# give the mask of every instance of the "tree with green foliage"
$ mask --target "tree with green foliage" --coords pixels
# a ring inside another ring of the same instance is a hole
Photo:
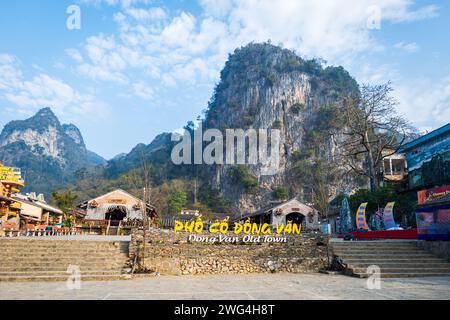
[[[230,168],[230,175],[233,183],[243,186],[244,189],[246,193],[250,194],[254,194],[258,189],[259,185],[258,178],[249,172],[248,168],[244,165],[238,165]]]
[[[168,204],[168,208],[169,214],[179,214],[185,206],[187,202],[187,196],[186,192],[183,191],[178,189],[173,189],[169,191]]]
[[[293,114],[298,115],[303,111],[305,110],[305,105],[301,103],[295,103],[290,109],[290,110]]]
[[[208,184],[203,184],[199,190],[199,197],[200,201],[209,207],[212,211],[217,212],[226,212],[230,209],[231,204],[222,197],[219,190],[215,188],[213,188]]]
[[[73,218],[72,212],[75,206],[75,202],[77,198],[77,195],[73,193],[72,189],[68,189],[62,192],[55,191],[52,193],[52,197],[58,208],[60,208],[63,212],[64,222],[66,227],[72,227],[74,220],[74,216]]]
[[[380,187],[374,190],[360,189],[355,193],[349,197],[350,206],[352,213],[356,213],[357,210],[361,203],[368,202],[368,205],[366,211],[367,215],[370,216],[380,209],[384,208],[388,202],[395,202],[394,214],[397,220],[403,215],[407,216],[409,225],[415,225],[415,211],[417,207],[416,193],[400,193],[393,186],[389,185],[384,187]]]
[[[272,129],[281,129],[282,125],[282,124],[281,120],[278,119],[274,121],[272,125]]]
[[[289,194],[288,189],[285,187],[279,187],[275,189],[274,189],[272,193],[272,196],[274,200],[280,200],[278,201],[288,200]]]

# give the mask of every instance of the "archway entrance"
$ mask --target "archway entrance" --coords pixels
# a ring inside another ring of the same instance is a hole
[[[288,223],[290,221],[295,224],[300,225],[304,222],[305,216],[297,212],[294,212],[287,215],[286,216],[286,223]]]
[[[105,219],[110,221],[110,225],[113,226],[119,226],[120,222],[126,218],[127,217],[126,208],[122,206],[115,206],[117,207],[113,207],[109,208],[105,215]]]

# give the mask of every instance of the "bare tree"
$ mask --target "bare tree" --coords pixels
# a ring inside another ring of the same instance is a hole
[[[344,162],[357,174],[369,177],[371,190],[375,190],[380,185],[381,179],[379,173],[379,169],[384,159],[398,152],[399,148],[404,144],[406,140],[412,133],[413,128],[407,120],[397,114],[396,109],[397,102],[391,95],[392,90],[390,81],[385,84],[372,86],[368,85],[362,85],[360,96],[354,97],[347,97],[343,100],[344,134],[346,137],[345,141],[342,145]]]
[[[128,172],[123,176],[127,182],[133,189],[139,193],[143,190],[147,190],[145,199],[143,199],[146,203],[150,196],[149,192],[151,189],[151,166],[149,162],[145,160],[145,156],[142,151],[139,156],[139,165],[135,169]]]
[[[327,172],[324,167],[324,166],[318,163],[314,171],[313,176],[314,181],[313,184],[313,194],[312,194],[314,206],[319,212],[323,218],[328,218],[329,212],[329,204],[331,195],[331,191],[329,186],[330,182]]]

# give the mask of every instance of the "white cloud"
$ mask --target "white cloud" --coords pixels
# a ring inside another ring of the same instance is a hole
[[[406,53],[414,53],[420,50],[418,44],[414,42],[410,43],[398,42],[400,43],[395,44],[395,48]]]
[[[139,8],[129,8],[125,10],[126,14],[135,19],[135,20],[144,21],[149,21],[162,20],[167,18],[167,14],[165,10],[162,8],[158,7],[154,7],[154,8],[145,9]]]
[[[342,64],[355,71],[358,81],[369,83],[381,83],[390,80],[402,84],[401,78],[393,66],[387,64],[374,66],[367,63],[361,64],[362,58],[389,48],[375,36],[375,31],[367,27],[374,17],[372,8],[376,8],[380,13],[380,28],[389,23],[408,23],[438,16],[438,7],[432,5],[420,6],[413,0],[379,0],[374,7],[374,0],[320,0],[313,1],[273,0],[198,0],[203,14],[196,16],[186,11],[170,11],[145,0],[83,0],[83,2],[97,5],[102,4],[119,7],[113,18],[117,25],[118,32],[113,35],[99,34],[87,39],[79,52],[81,57],[74,52],[67,52],[78,64],[76,68],[78,73],[98,81],[108,81],[123,85],[121,94],[151,101],[162,100],[160,94],[166,89],[172,90],[176,87],[195,92],[201,84],[212,89],[229,54],[236,48],[251,42],[262,42],[270,39],[274,43],[292,49],[307,58],[320,57],[334,64]],[[416,42],[400,42],[393,46],[402,53],[413,53],[420,49]],[[412,103],[406,99],[411,88],[402,85],[397,94],[403,103]],[[432,92],[422,94],[434,97],[433,88]]]
[[[80,63],[83,62],[83,58],[81,54],[77,49],[69,48],[70,49],[66,49],[66,54],[76,62]]]
[[[205,15],[209,15],[218,18],[222,18],[228,15],[232,8],[232,1],[230,0],[199,0],[200,5],[204,8]]]
[[[386,10],[384,14],[387,19],[397,23],[404,22],[411,22],[437,17],[439,9],[436,5],[430,5],[422,7],[416,10],[408,10],[408,8],[415,2],[411,0],[401,0],[397,1],[391,1],[397,3]]]
[[[0,90],[8,90],[11,86],[14,87],[20,85],[22,74],[21,70],[16,67],[18,61],[15,56],[4,54],[0,54]]]
[[[167,10],[144,0],[96,0],[84,0],[83,3],[115,5],[122,7],[114,16],[119,32],[117,37],[102,34],[88,38],[84,46],[85,63],[78,68],[79,72],[94,79],[126,84],[130,68],[144,69],[146,73],[142,77],[149,76],[155,79],[164,78],[163,84],[173,85],[174,81],[190,79],[193,84],[197,81],[216,81],[228,54],[236,48],[253,41],[262,42],[270,39],[275,43],[295,50],[305,57],[320,57],[338,65],[352,60],[358,54],[383,50],[384,45],[375,39],[367,25],[367,21],[372,18],[368,8],[373,7],[373,0],[323,0],[319,1],[265,0],[198,0],[204,15],[196,17],[187,11],[182,11],[171,17]],[[437,6],[424,6],[413,10],[414,0],[379,0],[377,6],[381,13],[382,22],[398,23],[430,18],[437,14]],[[416,44],[399,43],[398,48],[410,53],[419,48]],[[80,57],[72,52],[72,56],[79,61]]]
[[[137,5],[142,4],[146,5],[150,4],[153,0],[77,0],[80,2],[79,3],[88,5],[101,6],[99,5],[105,4],[111,6],[120,5],[124,8],[127,8],[133,5]]]
[[[134,94],[140,98],[144,100],[149,100],[153,99],[154,95],[154,90],[147,84],[140,82],[139,83],[135,83],[133,84]]]
[[[95,112],[100,108],[106,108],[105,104],[96,100],[92,94],[80,93],[63,81],[42,72],[40,72],[29,80],[26,79],[24,74],[21,69],[21,63],[17,58],[11,55],[0,55],[0,97],[17,106],[16,112],[30,114],[40,108],[50,106],[57,112],[61,114],[74,115],[76,114],[83,115]]]
[[[399,107],[399,111],[420,128],[423,129],[445,125],[450,120],[450,76],[439,81],[428,79],[423,79],[410,81],[406,81],[395,86],[394,94],[400,103]]]

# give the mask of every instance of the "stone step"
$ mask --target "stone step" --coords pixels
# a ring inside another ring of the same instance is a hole
[[[77,266],[83,268],[90,268],[90,269],[98,267],[98,268],[105,269],[120,267],[127,265],[125,262],[110,262],[106,263],[102,262],[93,263],[91,262],[87,263],[79,262],[59,262],[57,263],[43,263],[41,264],[37,263],[35,264],[31,263],[27,264],[15,264],[17,265],[9,264],[3,264],[0,266],[0,270],[13,270],[17,269],[21,270],[37,270],[35,271],[43,270],[47,270],[53,268],[62,269],[66,269],[70,266]]]
[[[409,259],[413,260],[416,259],[421,259],[434,258],[436,257],[432,255],[427,253],[407,254],[389,254],[385,253],[387,254],[350,254],[336,255],[343,260],[352,259],[363,259],[361,260],[368,259]]]
[[[31,273],[27,271],[20,271],[4,272],[0,271],[0,277],[3,276],[52,276],[59,275],[68,277],[71,275],[65,270],[49,270],[45,271],[35,271]],[[94,269],[90,270],[86,270],[80,269],[80,275],[103,275],[122,274],[122,269],[116,268],[118,269],[106,270]]]
[[[351,269],[358,268],[366,268],[373,265],[379,266],[381,268],[401,268],[405,269],[412,268],[446,268],[450,270],[450,264],[445,262],[422,262],[424,263],[411,262],[407,263],[403,262],[375,262],[371,263],[363,262],[354,262],[350,263],[345,261],[343,262],[347,264],[347,268]]]
[[[402,267],[398,268],[381,268],[381,273],[420,273],[424,274],[433,273],[450,274],[450,268],[448,267],[436,268],[422,268],[410,267],[412,268],[405,267]],[[354,273],[360,274],[365,273],[367,272],[367,268],[362,268],[358,267],[354,268],[350,267],[348,269],[350,270]]]
[[[79,241],[73,240],[55,241],[49,240],[28,239],[26,240],[0,240],[0,246],[4,247],[7,246],[18,246],[16,247],[25,246],[60,246],[58,247],[65,246],[94,246],[98,247],[117,246],[124,245],[122,246],[126,246],[130,243],[127,241],[113,241],[109,242],[97,241]]]
[[[381,245],[414,245],[418,243],[420,241],[414,240],[405,240],[385,241],[378,241],[374,240],[364,241],[331,241],[333,240],[329,241],[330,245],[360,245],[370,245],[374,246]]]
[[[434,257],[430,257],[432,258],[418,259],[409,259],[411,258],[403,259],[394,258],[382,259],[377,258],[369,259],[341,259],[346,263],[351,264],[363,262],[364,263],[370,264],[379,263],[428,263],[447,263],[447,261],[446,260]]]
[[[9,254],[2,253],[2,260],[7,258],[22,259],[30,258],[49,257],[69,257],[67,256],[74,257],[106,257],[104,258],[113,257],[125,257],[129,256],[126,253],[120,252],[109,253],[105,252],[73,252],[69,251],[64,253],[62,252],[42,252],[38,252],[22,253],[18,252]]]
[[[367,277],[372,274],[367,274],[367,268],[372,265],[380,266],[381,271],[381,277],[385,278],[406,277],[435,276],[450,276],[450,263],[444,260],[439,258],[417,246],[417,242],[413,241],[405,241],[401,242],[393,241],[385,242],[371,241],[369,242],[357,242],[335,243],[331,244],[333,255],[341,260],[345,267],[344,273],[360,277]]]
[[[105,260],[114,259],[112,260],[119,259],[127,259],[128,256],[120,254],[114,255],[73,255],[69,254],[67,255],[43,255],[21,256],[9,256],[3,257],[0,261],[39,261],[44,261],[48,260],[50,261],[62,259],[94,259]]]
[[[53,256],[78,255],[91,256],[98,255],[105,256],[128,255],[128,252],[114,251],[104,251],[100,250],[98,251],[68,250],[64,251],[48,250],[33,250],[29,251],[1,251],[1,257],[16,256],[26,257],[29,256]]]
[[[24,250],[57,250],[61,251],[66,250],[90,250],[94,251],[98,250],[105,251],[103,250],[110,251],[117,251],[125,249],[127,247],[120,247],[110,246],[106,247],[92,246],[57,246],[53,247],[47,246],[38,247],[32,246],[22,246],[18,247],[10,246],[2,247],[0,246],[4,251],[12,251],[14,252]]]
[[[367,244],[371,245],[384,244],[403,244],[408,243],[408,244],[420,242],[418,240],[412,239],[388,239],[368,240],[347,241],[345,241],[331,238],[330,241],[331,244]]]
[[[52,248],[48,247],[36,248],[30,247],[10,248],[12,247],[5,248],[0,247],[3,253],[4,252],[21,252],[26,251],[24,252],[41,251],[53,251],[57,252],[72,251],[78,251],[85,252],[83,251],[100,252],[98,251],[107,252],[129,252],[123,248],[107,247],[103,248],[95,247],[64,247]]]
[[[48,272],[66,272],[70,265],[63,265],[59,266],[49,266],[46,268],[22,267],[0,267],[0,273],[8,273],[21,272],[25,273]],[[110,265],[103,269],[101,265],[78,265],[78,266],[82,272],[85,271],[95,270],[112,271],[121,270],[126,266],[118,264],[116,265]]]
[[[78,266],[87,265],[101,265],[105,266],[112,265],[122,265],[126,264],[127,260],[97,260],[93,261],[87,260],[61,260],[57,261],[22,261],[14,263],[9,262],[5,263],[1,262],[0,268],[5,267],[12,267],[19,266],[39,268],[47,268],[50,266],[57,266],[80,265]]]
[[[336,250],[350,250],[354,249],[359,250],[368,250],[383,249],[402,250],[420,249],[419,247],[415,245],[405,246],[366,246],[358,245],[356,246],[330,246],[331,249]]]
[[[129,242],[68,241],[57,241],[47,240],[28,239],[24,240],[0,240],[1,255],[0,262],[0,281],[66,281],[71,276],[66,272],[69,266],[78,266],[81,270],[81,280],[87,281],[92,280],[117,280],[124,279],[122,271],[129,259],[128,254],[128,250]]]
[[[0,282],[56,282],[61,281],[61,282],[69,280],[67,274],[63,275],[54,275],[48,276],[50,275],[37,276],[33,275],[17,276],[0,276]],[[131,275],[112,274],[108,274],[98,275],[93,274],[84,276],[82,274],[79,279],[82,281],[105,281],[122,280],[126,280],[131,279]]]
[[[405,250],[400,250],[394,249],[396,250],[386,249],[387,250],[379,249],[370,249],[364,250],[353,248],[352,249],[340,250],[333,250],[334,255],[335,254],[340,254],[351,253],[355,254],[362,253],[393,253],[397,254],[402,253],[413,253],[428,252],[426,251],[418,248]]]
[[[410,272],[392,272],[390,273],[383,273],[379,276],[382,278],[397,278],[428,277],[446,277],[450,276],[450,273],[446,273],[436,272],[432,273]],[[353,276],[361,278],[367,278],[370,276],[365,273],[355,273],[351,275]]]
[[[125,262],[129,259],[121,258],[96,258],[98,257],[92,258],[81,257],[77,258],[66,257],[54,258],[48,257],[50,258],[41,258],[39,259],[12,259],[2,260],[0,266],[5,266],[9,264],[13,265],[36,264],[40,265],[41,264],[70,263],[74,262],[81,263],[114,263]]]

